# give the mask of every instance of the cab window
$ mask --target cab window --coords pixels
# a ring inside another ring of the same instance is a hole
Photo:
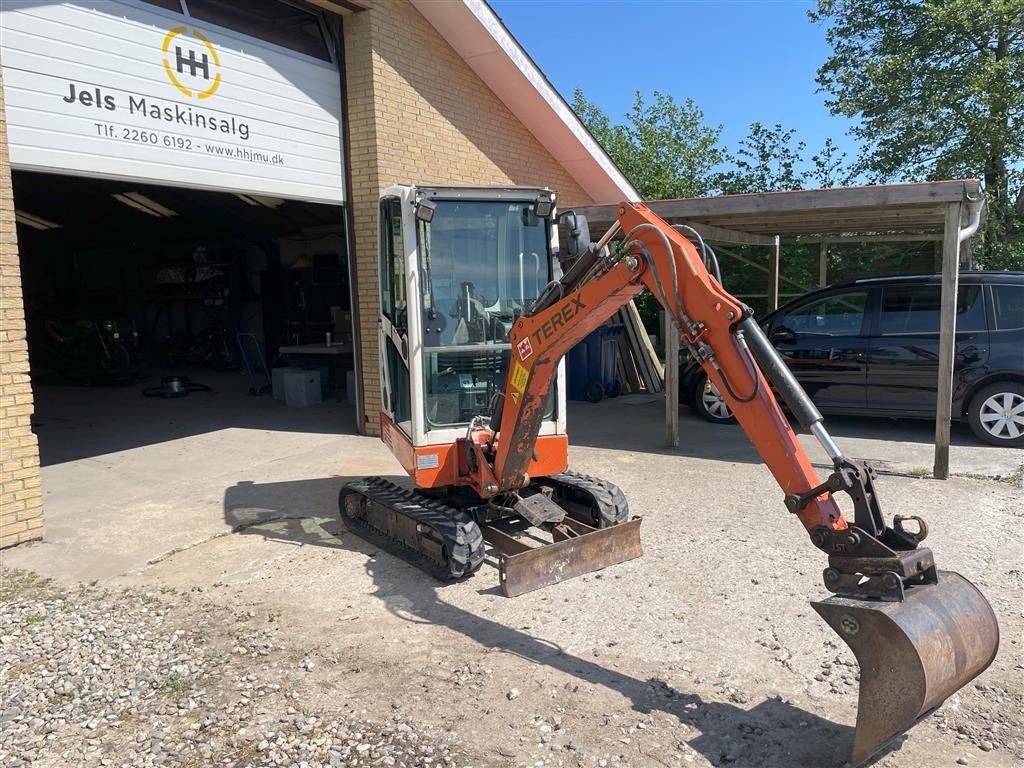
[[[402,231],[402,214],[400,200],[396,197],[383,198],[380,204],[380,230],[379,234],[380,250],[380,281],[381,311],[395,326],[404,328],[406,315],[405,270],[405,252]]]

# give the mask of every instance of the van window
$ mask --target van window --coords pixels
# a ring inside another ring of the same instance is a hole
[[[1024,286],[1012,285],[992,285],[993,308],[995,319],[995,328],[999,330],[1018,329],[1024,328]]]
[[[781,325],[801,336],[857,336],[861,334],[867,291],[861,290],[827,296],[792,310],[781,319]]]
[[[883,288],[879,329],[880,335],[914,335],[939,333],[941,296],[941,288],[937,285],[919,286],[891,286]],[[973,332],[986,330],[986,323],[981,288],[976,285],[962,285],[958,290],[956,332]]]

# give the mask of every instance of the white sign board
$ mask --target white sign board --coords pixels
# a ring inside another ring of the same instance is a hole
[[[332,203],[343,202],[340,78],[335,65],[150,6],[120,0],[62,3],[33,0],[4,0],[0,6],[0,44],[11,164],[13,168],[133,180]]]

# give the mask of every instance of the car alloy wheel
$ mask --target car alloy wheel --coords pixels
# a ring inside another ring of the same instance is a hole
[[[997,392],[983,401],[979,409],[978,419],[986,432],[1001,441],[1017,439],[1024,435],[1024,396],[1013,392]]]
[[[716,423],[733,423],[735,418],[728,404],[722,396],[716,385],[706,378],[702,378],[695,387],[695,402],[697,413],[707,420]]]
[[[1024,447],[1024,383],[1013,381],[1002,381],[986,386],[975,393],[970,402],[966,414],[971,429],[980,440],[992,445],[1008,447]]]

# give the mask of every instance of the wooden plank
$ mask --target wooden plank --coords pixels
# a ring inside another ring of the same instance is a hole
[[[625,370],[626,382],[631,391],[636,392],[643,391],[644,385],[638,369],[632,345],[628,333],[625,329],[618,339],[620,359]],[[620,311],[615,316],[616,322],[625,326],[625,322]]]
[[[629,385],[626,373],[625,365],[621,348],[621,337],[617,342],[617,347],[618,353],[616,357],[616,374],[623,393],[630,393],[632,390]]]
[[[624,307],[627,313],[635,327],[638,339],[638,348],[645,364],[651,372],[652,382],[656,388],[652,391],[661,391],[664,380],[664,371],[661,363],[647,333],[635,304],[631,301]]]
[[[646,390],[650,392],[661,392],[661,376],[655,366],[657,359],[645,329],[634,304],[630,302],[622,310],[624,325]]]
[[[895,242],[941,242],[944,236],[940,233],[897,233],[883,234],[843,235],[818,235],[798,236],[794,238],[785,238],[784,243],[816,243],[833,244],[856,243]]]
[[[772,310],[777,309],[779,305],[779,280],[781,264],[781,253],[780,238],[776,234],[769,256],[769,278],[768,283],[769,303]]]
[[[623,309],[618,312],[618,320],[623,326],[626,343],[642,389],[649,391],[651,385],[650,376],[640,353],[639,342],[636,336],[636,330],[628,313]]]
[[[879,216],[888,217],[900,229],[942,227],[945,203],[962,202],[966,196],[977,197],[980,193],[980,182],[976,178],[922,183],[763,193],[673,200],[651,201],[648,206],[664,219],[679,221],[692,221],[753,234],[792,232],[799,234],[814,232],[843,232],[842,227],[854,225],[848,231],[879,231]],[[616,218],[616,205],[600,205],[575,208],[592,222],[613,222]],[[791,230],[780,229],[777,225],[784,218],[790,219]],[[742,217],[751,220],[745,225]]]
[[[825,212],[808,211],[796,213],[779,213],[747,215],[708,216],[690,219],[699,222],[754,233],[764,233],[775,234],[774,229],[791,230],[796,234],[810,234],[815,233],[840,235],[885,233],[889,231],[940,230],[943,224],[944,208],[943,204],[925,207],[901,208],[875,208],[858,211],[845,210]]]
[[[677,362],[679,357],[679,335],[672,321],[668,312],[663,312],[663,332],[665,336],[666,345],[664,379],[665,383],[666,445],[670,447],[679,447],[679,375]]]
[[[758,270],[766,274],[770,274],[770,269],[764,265],[756,262],[738,254],[729,249],[720,246],[715,249],[717,254],[724,254]],[[802,294],[812,290],[812,286],[805,286],[781,274],[779,276],[780,281],[799,289],[800,293],[795,295]]]
[[[670,222],[684,221],[691,226],[695,223],[753,235],[788,234],[792,235],[821,234],[843,235],[860,233],[871,234],[888,231],[933,230],[942,228],[945,203],[925,205],[882,207],[877,206],[859,209],[813,210],[748,213],[706,213],[687,216],[674,216],[666,212],[661,216]],[[586,213],[589,223],[609,224],[614,220],[615,206],[596,206],[576,211]]]
[[[690,217],[766,212],[779,213],[793,211],[810,211],[935,203],[962,202],[966,193],[976,197],[980,186],[977,179],[961,180],[809,190],[798,190],[675,200],[651,201],[648,206],[661,216],[682,219]]]
[[[959,270],[959,244],[958,240],[962,207],[960,203],[951,203],[946,208],[942,260],[939,354],[935,429],[935,450],[933,476],[938,479],[949,479],[949,458],[955,340],[955,328]]]
[[[708,224],[685,221],[680,223],[693,228],[699,233],[704,240],[714,243],[723,243],[771,246],[774,240],[770,235],[757,234],[724,228]]]

